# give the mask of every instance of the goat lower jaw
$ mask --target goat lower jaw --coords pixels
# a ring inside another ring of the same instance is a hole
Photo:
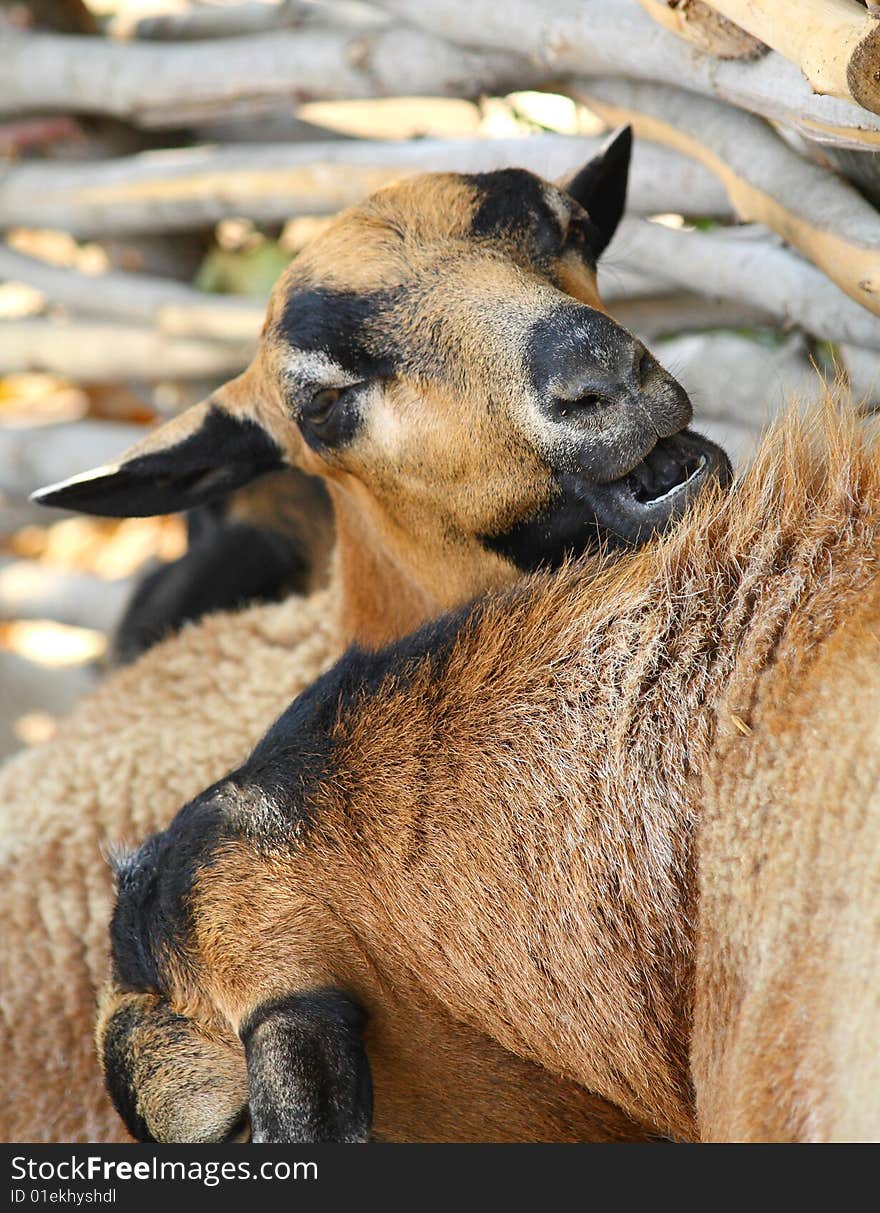
[[[556,493],[548,508],[519,522],[506,532],[483,536],[482,541],[524,571],[558,568],[566,558],[596,549],[597,545],[628,547],[646,542],[652,535],[680,517],[691,498],[711,479],[726,485],[731,478],[730,464],[724,452],[715,444],[687,430],[661,440],[626,475],[600,485],[575,470],[555,473]]]
[[[720,447],[690,430],[684,430],[672,436],[660,439],[650,453],[624,476],[614,481],[587,490],[586,496],[590,508],[594,511],[600,527],[611,540],[630,545],[644,542],[653,534],[679,519],[689,503],[702,488],[713,480],[725,487],[732,480],[732,471],[728,458]]]

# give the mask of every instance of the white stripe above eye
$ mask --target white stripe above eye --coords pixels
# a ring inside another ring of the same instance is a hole
[[[359,381],[359,377],[344,369],[324,351],[314,351],[292,350],[286,359],[284,369],[285,377],[300,385],[344,387],[352,385]]]

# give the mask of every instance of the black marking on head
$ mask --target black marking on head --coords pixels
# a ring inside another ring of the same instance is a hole
[[[199,429],[174,445],[128,459],[105,473],[74,478],[38,491],[33,497],[41,504],[111,517],[146,516],[186,510],[211,500],[283,464],[280,448],[263,428],[251,419],[237,418],[216,406],[209,409]]]
[[[375,291],[359,293],[320,287],[294,292],[287,300],[278,327],[278,334],[293,347],[305,352],[323,352],[346,372],[362,380],[388,376],[395,370],[396,356],[392,340],[382,334],[382,321],[400,298],[400,290]]]
[[[191,928],[190,899],[194,881],[199,872],[208,867],[219,844],[229,833],[218,791],[223,785],[218,783],[182,809],[167,830],[148,838],[135,852],[120,863],[117,873],[117,898],[110,928],[112,954],[115,980],[123,989],[145,992],[162,992],[164,987],[162,969],[164,960],[173,949],[179,954]]]
[[[510,561],[525,572],[559,568],[568,557],[598,550],[603,544],[603,533],[595,516],[590,513],[578,489],[578,478],[558,474],[554,479],[554,489],[550,502],[537,513],[516,523],[502,532],[481,537],[484,546]]]
[[[113,1013],[103,1032],[102,1049],[102,1064],[106,1089],[117,1112],[123,1121],[128,1131],[135,1140],[146,1143],[155,1143],[155,1139],[151,1134],[147,1123],[138,1110],[135,1086],[135,1061],[132,1049],[132,1033],[137,1030],[142,1011],[136,1004],[125,1003]]]
[[[471,224],[471,234],[477,238],[513,238],[519,241],[528,235],[532,251],[540,262],[559,254],[563,239],[559,218],[548,204],[546,197],[546,184],[532,173],[522,169],[505,169],[492,172],[473,174],[466,179],[475,187],[479,200]]]
[[[309,824],[310,805],[320,784],[332,777],[341,788],[349,775],[341,766],[337,751],[337,723],[344,735],[346,719],[364,699],[375,695],[381,686],[391,681],[397,689],[405,689],[424,655],[428,654],[438,676],[447,661],[461,632],[479,617],[480,603],[468,604],[376,652],[366,652],[355,647],[348,650],[332,668],[295,699],[263,737],[246,763],[227,778],[226,785],[237,789],[235,827],[247,833],[253,845],[280,846],[291,843],[293,827]]]
[[[277,331],[281,338],[299,351],[324,354],[348,376],[353,376],[358,381],[354,385],[298,382],[294,370],[291,406],[307,444],[320,453],[346,446],[354,439],[362,424],[363,384],[391,375],[403,357],[397,332],[389,314],[401,297],[402,289],[359,293],[320,287],[293,293],[287,300]],[[318,425],[312,421],[309,408],[311,391],[327,388],[343,388],[337,402]]]
[[[371,1072],[361,1036],[367,1018],[362,1008],[341,990],[323,989],[290,996],[256,1008],[239,1030],[246,1054],[253,1139],[256,1143],[365,1142],[370,1134],[373,1102]]]

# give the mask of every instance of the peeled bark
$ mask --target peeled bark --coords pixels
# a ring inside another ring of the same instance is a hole
[[[644,220],[625,218],[610,251],[611,263],[666,279],[668,283],[712,298],[733,300],[769,312],[780,327],[798,326],[813,337],[846,342],[876,350],[880,349],[880,319],[850,299],[819,270],[757,229],[745,228],[704,232],[675,229]]]
[[[361,31],[308,29],[175,45],[144,42],[116,42],[103,38],[8,32],[0,33],[0,110],[13,114],[39,110],[110,115],[143,126],[182,126],[229,113],[264,112],[282,101],[297,104],[310,100],[416,95],[473,97],[488,92],[530,87],[541,80],[545,72],[519,55],[489,50],[470,53],[418,30],[395,28]]]
[[[81,381],[188,379],[207,377],[228,378],[244,369],[253,354],[256,341],[256,330],[253,343],[230,343],[183,338],[172,338],[150,329],[98,321],[68,321],[41,319],[0,321],[0,375],[28,371],[50,372]]]
[[[662,26],[706,52],[720,58],[751,59],[758,57],[768,49],[765,44],[719,14],[701,0],[640,0],[641,5],[650,16]]]
[[[137,18],[133,21],[124,12],[113,21],[110,31],[115,35],[122,33],[146,40],[194,40],[248,35],[300,25],[315,9],[300,0],[283,0],[275,4],[249,0],[242,3],[217,6],[192,6],[179,11],[162,12]]]
[[[824,397],[826,387],[823,378],[811,364],[807,344],[800,335],[794,335],[780,344],[767,345],[735,333],[704,333],[686,335],[658,342],[654,350],[665,366],[672,368],[693,399],[698,420],[709,417],[723,422],[728,421],[759,431],[787,404],[796,399],[804,405]]]
[[[762,120],[707,99],[697,99],[682,90],[622,80],[595,80],[578,83],[572,91],[609,123],[631,122],[638,136],[661,143],[698,159],[721,179],[740,218],[763,223],[804,254],[860,305],[880,315],[880,214],[842,178],[796,153]]]
[[[880,112],[880,21],[855,0],[797,0],[797,5],[782,5],[776,0],[707,0],[712,8],[773,48],[799,67],[816,93],[853,101],[874,113]]]
[[[259,330],[265,310],[264,302],[247,297],[210,295],[165,278],[117,272],[93,275],[51,265],[0,246],[0,280],[22,281],[42,292],[49,301],[78,311],[122,321],[148,325],[169,336],[206,338],[250,343]]]
[[[132,578],[110,580],[80,571],[60,571],[32,561],[10,560],[0,562],[0,621],[20,619],[51,619],[68,625],[86,627],[103,631],[113,630],[132,591]]]
[[[864,349],[853,345],[844,344],[840,348],[841,361],[848,380],[852,395],[857,403],[862,403],[873,411],[880,409],[880,354],[875,350]]]
[[[35,427],[0,427],[0,492],[14,498],[27,496],[39,487],[69,477],[72,468],[85,468],[111,462],[144,433],[143,427],[122,423],[85,419],[80,421]],[[44,520],[51,521],[55,515],[47,513]]]
[[[11,167],[0,178],[0,226],[34,226],[60,228],[80,237],[208,226],[227,216],[246,216],[259,223],[277,222],[301,214],[331,214],[358,201],[373,190],[409,173],[438,170],[472,172],[511,166],[526,167],[550,179],[564,176],[595,154],[602,139],[547,134],[528,138],[389,141],[339,140],[298,144],[188,148],[83,164],[33,162]],[[733,213],[724,190],[702,166],[676,153],[641,142],[634,150],[628,198],[630,210],[646,214],[669,211],[726,218]]]
[[[554,0],[552,6],[525,0],[508,0],[507,4],[484,7],[467,0],[377,0],[382,8],[432,32],[471,47],[484,47],[527,55],[551,77],[619,75],[665,83],[713,97],[794,126],[814,139],[848,146],[880,148],[880,120],[860,107],[838,98],[815,96],[798,68],[774,51],[753,62],[721,61],[686,44],[652,20],[636,0]]]
[[[731,300],[707,299],[692,292],[671,291],[638,297],[627,296],[617,299],[603,290],[603,298],[611,303],[610,311],[613,317],[647,344],[652,345],[662,338],[670,339],[674,335],[720,329],[774,328],[775,318],[767,311]]]

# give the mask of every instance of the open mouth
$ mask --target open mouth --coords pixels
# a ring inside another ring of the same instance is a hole
[[[679,519],[694,496],[711,480],[725,487],[733,478],[728,458],[720,447],[688,429],[671,436],[660,439],[645,457],[620,478],[599,484],[576,472],[559,473],[557,479],[559,493],[548,510],[524,520],[503,533],[485,537],[484,541],[523,569],[556,568],[570,555],[592,549],[598,544],[629,547],[645,543],[651,536]]]
[[[676,445],[669,439],[660,441],[644,460],[625,478],[636,501],[647,506],[671,501],[675,496],[702,481],[701,473],[708,470],[710,462],[708,455],[705,451],[684,452],[674,449]]]
[[[690,430],[684,430],[672,436],[661,439],[642,461],[623,477],[601,486],[591,494],[591,502],[600,525],[612,536],[629,543],[643,542],[653,533],[679,518],[696,493],[711,479],[727,486],[733,476],[729,460],[720,447]]]

